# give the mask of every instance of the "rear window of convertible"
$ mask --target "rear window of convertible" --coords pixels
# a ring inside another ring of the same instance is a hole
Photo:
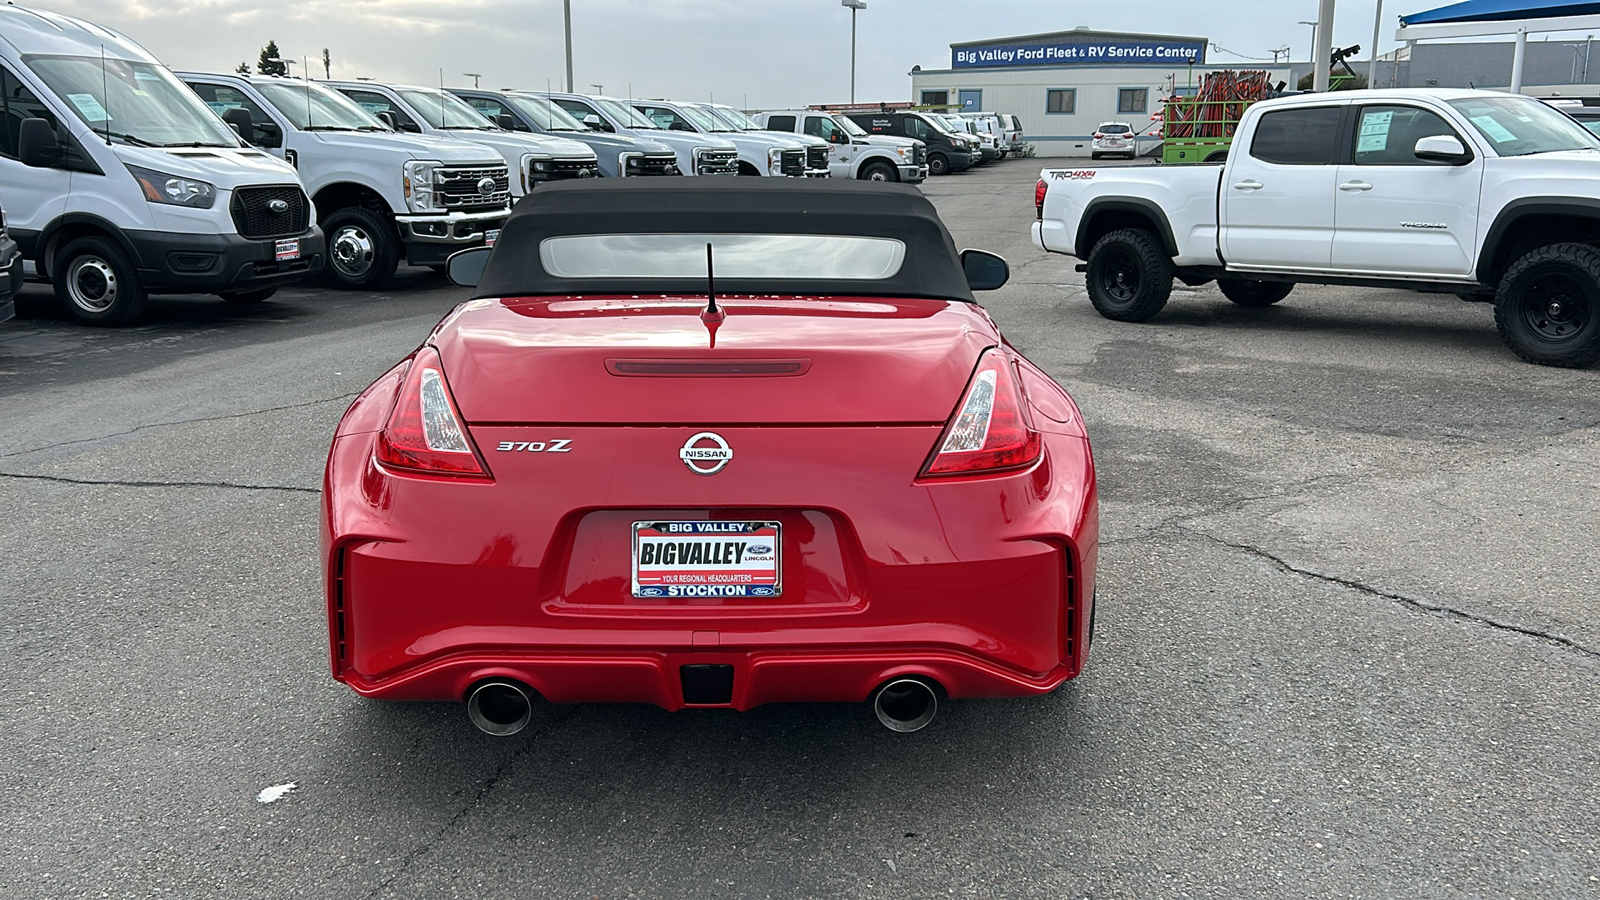
[[[711,245],[715,277],[733,280],[883,280],[897,275],[905,259],[905,243],[893,238],[821,235],[676,233],[651,233],[562,236],[546,238],[540,244],[541,263],[548,274],[563,278],[662,278],[705,279],[707,272],[707,244]]]

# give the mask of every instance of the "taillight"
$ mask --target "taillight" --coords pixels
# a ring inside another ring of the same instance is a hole
[[[1104,138],[1104,134],[1097,132],[1092,135],[1093,139],[1099,140]]]
[[[922,477],[952,476],[989,473],[1026,467],[1037,461],[1041,451],[1040,435],[1030,424],[1014,366],[1004,350],[994,347],[983,355],[952,420],[941,436],[935,452],[923,470]]]
[[[1043,208],[1047,192],[1047,182],[1041,178],[1036,185],[1035,195],[1036,215],[1038,219],[1042,220],[1043,214]]]
[[[375,453],[379,462],[388,467],[405,471],[447,476],[483,478],[490,477],[467,432],[449,390],[437,350],[425,346],[416,353],[404,378],[393,410],[386,426],[379,436]]]

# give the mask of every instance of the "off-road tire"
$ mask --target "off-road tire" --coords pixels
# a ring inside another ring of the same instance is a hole
[[[1217,284],[1219,289],[1227,299],[1242,307],[1263,307],[1275,304],[1287,297],[1293,290],[1295,284],[1288,282],[1263,281],[1244,279],[1218,279]]]
[[[892,183],[900,181],[896,168],[886,163],[879,161],[873,161],[863,168],[859,177],[863,180]]]
[[[1557,243],[1535,249],[1514,261],[1499,281],[1495,299],[1495,323],[1501,339],[1512,352],[1527,362],[1555,367],[1586,368],[1600,361],[1600,249],[1577,243]]]
[[[943,176],[950,173],[950,167],[948,158],[942,153],[935,153],[929,155],[927,162],[930,176]]]
[[[243,306],[258,304],[269,299],[277,293],[278,287],[274,286],[247,291],[221,292],[218,296],[228,304]]]
[[[67,242],[56,253],[50,270],[56,298],[75,320],[86,325],[109,327],[125,325],[137,319],[143,310],[148,297],[133,263],[115,241],[103,236],[85,236]]]
[[[328,255],[325,276],[333,286],[349,290],[374,290],[393,275],[399,263],[402,249],[394,224],[381,214],[361,207],[346,207],[332,211],[322,219],[322,227],[326,236]]]
[[[1103,317],[1119,321],[1138,322],[1147,320],[1159,313],[1167,303],[1173,286],[1174,265],[1159,237],[1144,229],[1128,228],[1113,231],[1102,237],[1090,251],[1085,278],[1086,288],[1092,304]]]

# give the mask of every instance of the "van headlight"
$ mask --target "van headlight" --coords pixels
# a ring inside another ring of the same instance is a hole
[[[437,205],[434,190],[435,170],[443,164],[436,161],[409,161],[404,164],[403,176],[404,184],[404,195],[408,206],[412,212],[431,212],[438,211],[442,208]]]
[[[147,202],[203,209],[209,209],[215,204],[216,190],[212,184],[200,180],[167,174],[131,165],[126,166],[139,185]]]

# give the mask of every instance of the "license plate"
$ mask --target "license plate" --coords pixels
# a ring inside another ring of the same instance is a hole
[[[493,247],[502,231],[499,229],[492,229],[485,232],[485,247]]]
[[[275,241],[275,257],[278,262],[295,260],[301,257],[300,241],[296,239],[287,239]]]
[[[781,595],[781,524],[769,521],[658,521],[633,523],[632,586],[634,598],[666,598],[777,597]]]

